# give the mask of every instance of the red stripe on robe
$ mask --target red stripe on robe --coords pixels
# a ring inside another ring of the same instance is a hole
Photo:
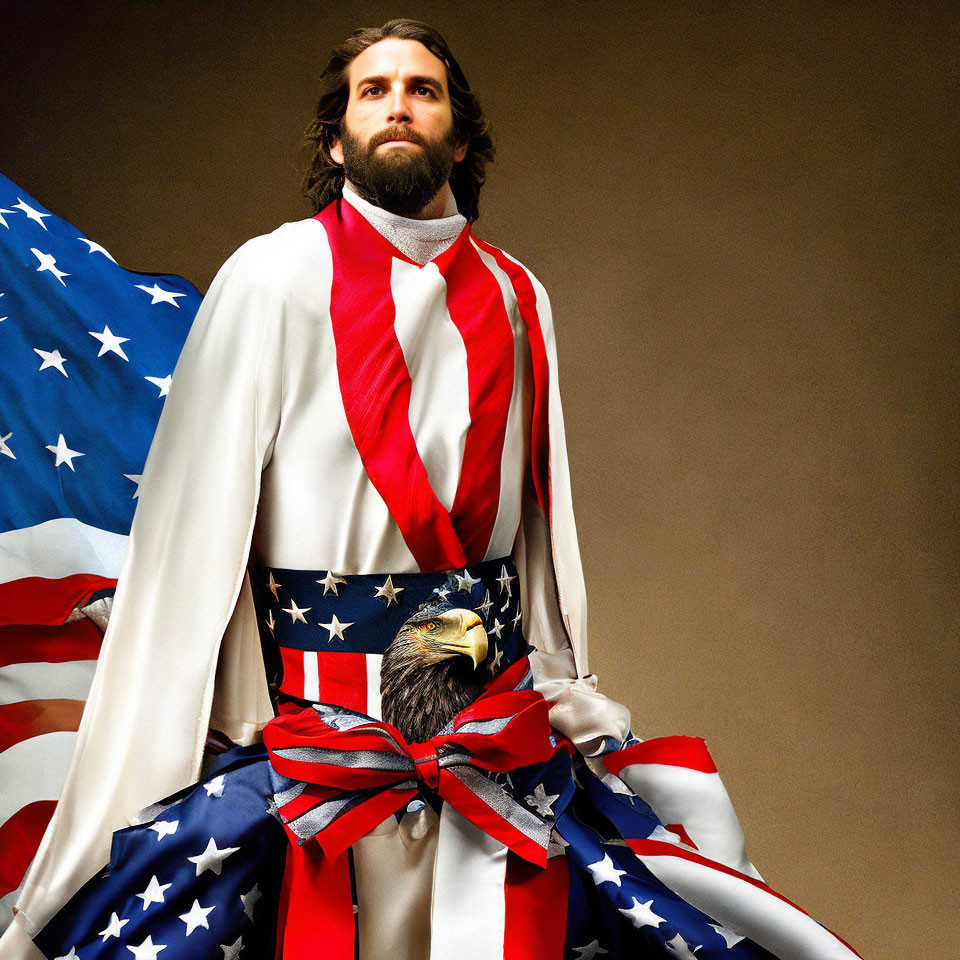
[[[569,876],[566,856],[549,857],[545,869],[530,863],[512,853],[508,853],[505,886],[505,917],[503,955],[504,960],[529,960],[532,956],[542,960],[562,960],[566,935]]]
[[[504,441],[509,409],[514,387],[514,349],[513,334],[500,285],[485,265],[468,237],[455,256],[447,260],[443,255],[436,261],[447,283],[447,309],[466,347],[468,369],[470,428],[466,437],[458,486],[451,514],[469,564],[482,561],[486,553],[498,514]]]
[[[347,851],[334,859],[324,856],[318,844],[313,840],[301,846],[292,840],[288,844],[278,919],[276,960],[355,960],[356,926],[352,895],[349,856]]]
[[[717,773],[717,769],[702,738],[676,735],[652,739],[628,746],[605,756],[604,764],[608,772],[618,774],[625,768],[633,764],[658,764],[681,767],[707,773]]]
[[[497,264],[509,277],[517,297],[518,307],[526,329],[531,352],[534,386],[533,415],[531,443],[531,468],[538,499],[548,521],[552,526],[552,517],[549,480],[549,429],[548,412],[549,390],[549,366],[544,338],[536,305],[536,293],[532,283],[524,268],[508,257],[496,247],[474,238],[480,248],[494,258]]]
[[[396,250],[347,203],[331,204],[317,215],[327,234],[333,261],[330,310],[340,388],[348,425],[369,479],[380,494],[420,568],[424,573],[466,565],[465,553],[447,510],[435,495],[418,452],[409,420],[411,381],[394,328],[395,310],[391,286],[392,259],[410,261]]]

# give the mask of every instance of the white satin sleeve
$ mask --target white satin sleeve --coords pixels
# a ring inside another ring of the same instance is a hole
[[[535,649],[530,658],[536,688],[551,702],[550,722],[588,756],[599,752],[608,738],[623,742],[630,730],[630,712],[625,706],[597,692],[597,677],[588,672],[585,588],[577,538],[557,371],[557,354],[549,300],[543,286],[527,271],[535,290],[537,311],[547,356],[549,375],[548,419],[549,425],[549,474],[551,513],[549,524],[529,483],[516,544],[516,558],[524,603],[524,633]]]
[[[0,942],[1,960],[39,957],[29,940],[88,878],[108,861],[111,832],[125,825],[139,809],[190,784],[199,774],[223,636],[231,631],[241,639],[241,657],[250,658],[249,585],[241,596],[259,496],[261,472],[270,455],[279,422],[282,391],[283,288],[273,277],[273,246],[268,235],[247,242],[220,269],[200,307],[180,357],[145,466],[137,508],[99,661],[62,795],[23,886],[16,919]],[[231,663],[232,655],[219,667],[220,681],[249,686],[232,697],[246,701],[245,716],[232,718],[251,730],[271,716],[261,662],[252,687],[239,679],[250,667]]]

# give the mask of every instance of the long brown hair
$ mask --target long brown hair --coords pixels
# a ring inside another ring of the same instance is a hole
[[[341,125],[349,98],[348,69],[353,59],[370,46],[386,37],[418,41],[445,64],[453,115],[454,135],[457,143],[468,142],[465,158],[453,166],[450,183],[459,210],[470,223],[479,217],[478,197],[485,178],[485,167],[494,158],[495,150],[488,124],[463,72],[443,38],[435,29],[416,20],[393,19],[379,27],[359,29],[332,50],[330,58],[320,77],[320,94],[316,115],[305,131],[303,142],[311,147],[313,152],[302,182],[302,191],[318,211],[341,196],[344,179],[343,167],[332,159],[330,151],[333,140],[341,136]]]

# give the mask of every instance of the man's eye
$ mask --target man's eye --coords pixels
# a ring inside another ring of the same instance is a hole
[[[434,96],[434,92],[432,88],[425,86],[420,86],[415,89],[415,93],[419,95]]]
[[[378,86],[371,86],[364,89],[362,93],[363,96],[372,95],[377,95],[382,92],[382,88]]]

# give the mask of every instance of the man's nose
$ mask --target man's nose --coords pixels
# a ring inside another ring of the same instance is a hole
[[[392,88],[390,97],[387,104],[387,121],[391,123],[409,123],[412,119],[408,95],[403,87],[398,86]]]

